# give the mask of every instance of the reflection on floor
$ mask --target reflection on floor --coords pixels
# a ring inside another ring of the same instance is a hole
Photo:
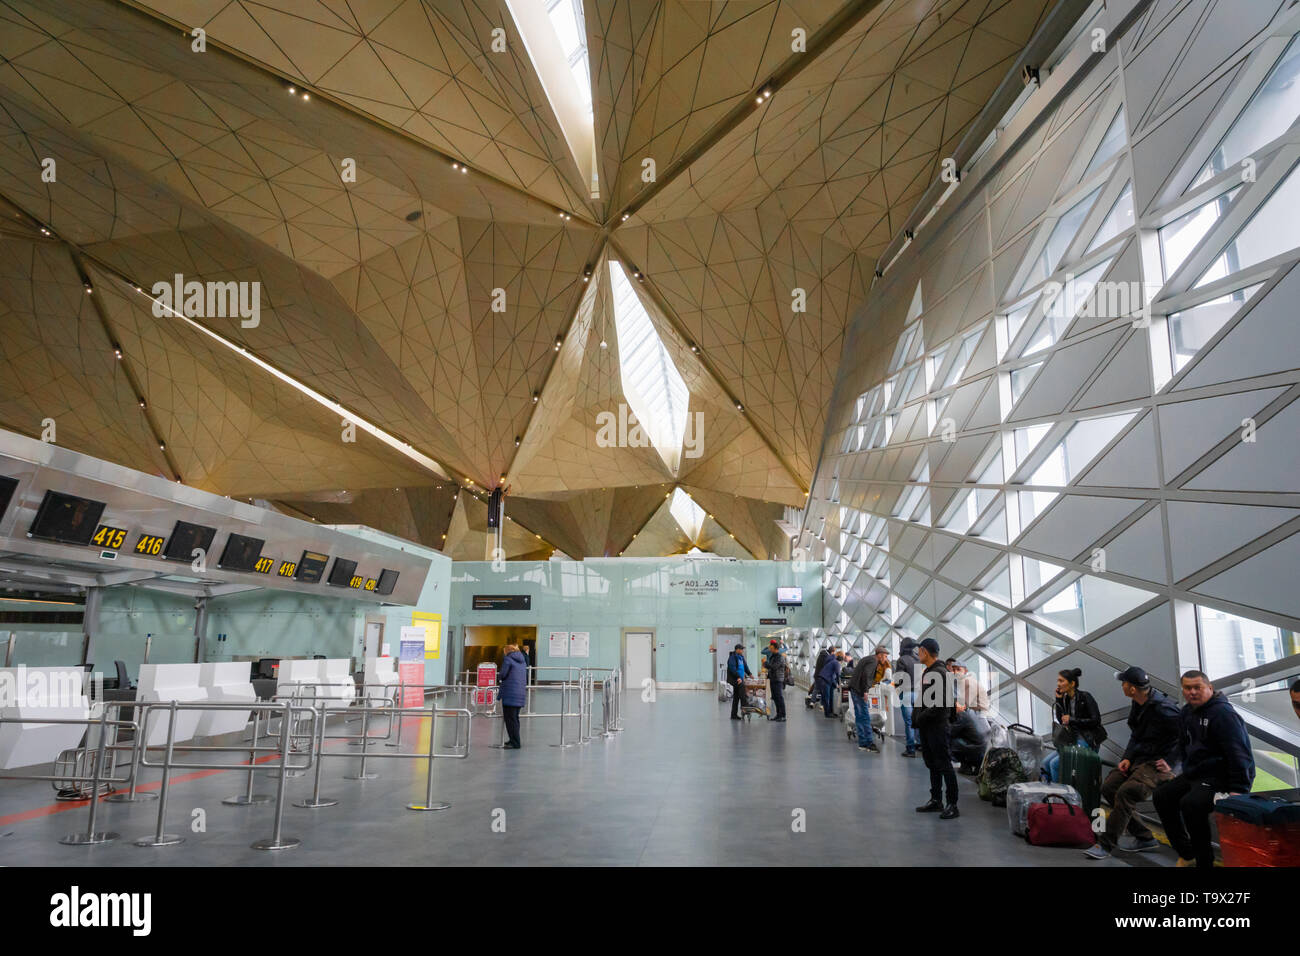
[[[802,695],[792,694],[788,723],[732,721],[711,692],[661,691],[655,703],[644,703],[636,691],[626,694],[624,732],[571,749],[557,749],[558,729],[554,718],[525,719],[523,751],[494,750],[500,722],[476,719],[470,759],[437,761],[435,797],[453,805],[444,812],[416,813],[404,808],[425,795],[423,762],[390,760],[371,762],[380,779],[361,782],[342,778],[355,771],[355,759],[327,758],[322,793],[340,801],[338,806],[313,810],[286,807],[284,834],[303,840],[299,848],[274,852],[253,850],[248,844],[271,834],[272,806],[227,807],[220,800],[243,790],[243,774],[216,772],[173,784],[166,829],[186,836],[184,844],[166,848],[136,848],[131,841],[154,831],[158,803],[102,804],[99,829],[120,832],[120,841],[90,848],[59,845],[59,836],[85,828],[85,805],[54,804],[49,784],[0,782],[0,834],[0,863],[11,865],[348,865],[504,864],[1086,866],[1171,865],[1174,857],[1167,849],[1091,863],[1077,849],[1036,849],[1008,832],[1005,812],[977,799],[973,779],[961,777],[961,818],[945,822],[912,809],[928,797],[928,776],[920,760],[901,759],[899,744],[887,741],[880,756],[861,754],[845,735],[843,724],[802,707]],[[313,779],[308,775],[289,780],[289,802],[309,796]],[[276,782],[260,770],[257,791],[275,793]],[[191,832],[199,808],[206,812],[206,832]],[[793,832],[800,809],[806,822],[805,832]],[[332,752],[356,753],[340,741]],[[404,749],[417,734],[412,721]],[[537,709],[555,709],[543,699]]]

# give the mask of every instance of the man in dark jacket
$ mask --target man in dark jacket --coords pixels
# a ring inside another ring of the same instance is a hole
[[[784,697],[784,689],[790,675],[789,666],[784,654],[780,650],[778,646],[773,646],[768,655],[766,664],[767,674],[771,690],[771,698],[776,710],[776,715],[768,719],[782,722],[786,721],[786,715]]]
[[[820,674],[828,659],[833,653],[828,645],[820,650],[814,663],[811,673],[811,683],[810,692],[814,695],[814,699],[821,696],[822,685]]]
[[[744,687],[744,677],[753,675],[743,654],[744,648],[743,643],[737,643],[727,659],[727,678],[734,690],[732,698],[731,711],[731,719],[737,720],[742,719],[738,713],[738,709],[743,703],[745,698]]]
[[[973,776],[977,774],[986,749],[989,731],[988,723],[969,708],[963,707],[958,702],[954,717],[949,728],[949,743],[951,759],[960,763],[960,770],[962,774]]]
[[[1182,766],[1181,772],[1154,790],[1154,803],[1171,845],[1179,854],[1179,866],[1213,867],[1214,859],[1209,820],[1217,793],[1249,793],[1255,776],[1255,765],[1245,724],[1225,696],[1215,692],[1209,678],[1202,671],[1192,670],[1182,674],[1181,687],[1186,704],[1182,709],[1179,741],[1176,755]],[[1156,767],[1163,772],[1174,769],[1168,760],[1156,760]]]
[[[916,708],[913,719],[920,737],[922,756],[930,774],[930,801],[916,808],[917,812],[940,812],[940,819],[951,819],[959,815],[957,807],[958,785],[949,750],[949,726],[955,711],[955,689],[948,670],[939,656],[940,646],[934,638],[926,638],[917,646],[919,661],[924,669],[916,688]],[[945,785],[947,794],[946,805],[942,800]]]
[[[842,651],[836,651],[827,657],[826,662],[818,673],[822,696],[825,718],[835,718],[835,706],[836,691],[841,670],[844,656]]]
[[[873,684],[873,680],[876,670],[876,663],[873,657],[863,656],[846,679],[854,712],[855,730],[859,750],[879,754],[879,749],[875,743],[872,729],[870,707],[867,695]]]
[[[1173,772],[1159,770],[1157,761],[1176,761],[1181,720],[1176,702],[1150,685],[1148,676],[1142,667],[1133,666],[1115,675],[1121,682],[1123,692],[1132,702],[1127,722],[1130,732],[1129,742],[1119,763],[1102,784],[1101,797],[1113,807],[1107,818],[1105,830],[1098,835],[1097,843],[1084,852],[1090,859],[1104,859],[1117,848],[1139,851],[1153,849],[1159,845],[1151,832],[1135,814],[1136,804],[1149,799],[1159,785],[1173,778]],[[1119,847],[1119,838],[1125,830],[1135,839],[1131,848]]]
[[[503,718],[508,738],[507,742],[503,745],[504,749],[521,749],[520,728],[520,711],[526,702],[528,661],[516,645],[510,644],[505,647],[505,655],[499,675],[499,681]]]
[[[915,650],[916,642],[911,638],[902,638],[900,645],[900,655],[894,666],[894,686],[900,691],[899,700],[905,735],[905,750],[901,756],[915,758],[919,736],[913,723],[915,695],[918,677],[922,669]]]

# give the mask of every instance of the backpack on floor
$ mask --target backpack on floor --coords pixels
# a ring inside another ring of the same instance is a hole
[[[995,748],[987,751],[977,779],[977,785],[980,798],[991,802],[995,807],[1005,807],[1007,790],[1012,784],[1029,781],[1030,777],[1015,751],[1009,748]]]

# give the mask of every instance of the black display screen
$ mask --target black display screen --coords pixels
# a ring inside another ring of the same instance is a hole
[[[28,533],[30,537],[77,545],[88,545],[97,527],[105,507],[105,503],[47,490]]]
[[[381,595],[390,595],[395,588],[399,575],[398,571],[387,569],[383,569],[378,579],[375,592]]]
[[[252,572],[260,556],[265,543],[264,539],[259,539],[232,533],[227,538],[218,567],[225,570]]]
[[[329,559],[328,555],[304,550],[295,574],[295,579],[304,583],[316,583],[320,581]]]
[[[332,586],[349,587],[356,570],[357,562],[341,558],[336,558],[330,572],[328,583]]]
[[[183,521],[177,521],[163,553],[164,558],[178,560],[191,561],[194,557],[193,551],[201,548],[205,555],[210,549],[217,530],[213,527],[203,526]]]
[[[6,511],[18,484],[18,479],[5,476],[0,476],[0,518],[3,518]]]

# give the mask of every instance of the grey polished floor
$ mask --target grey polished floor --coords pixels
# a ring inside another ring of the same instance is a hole
[[[928,776],[920,761],[900,758],[901,747],[891,740],[879,756],[860,754],[841,725],[803,707],[801,694],[792,694],[788,723],[732,721],[710,692],[662,691],[654,704],[627,694],[624,733],[572,749],[556,749],[557,727],[554,718],[525,721],[523,751],[493,750],[498,722],[474,720],[474,748],[469,759],[437,761],[435,797],[453,805],[446,811],[420,814],[404,808],[425,795],[423,763],[389,760],[371,764],[381,778],[363,782],[341,779],[356,769],[354,759],[327,758],[322,793],[341,802],[335,807],[313,810],[286,807],[284,833],[303,840],[298,848],[267,853],[248,846],[271,833],[272,807],[227,808],[220,799],[243,790],[243,775],[221,772],[173,785],[166,829],[187,837],[179,847],[137,848],[130,840],[153,832],[158,804],[101,804],[100,829],[120,832],[122,840],[94,847],[62,846],[57,838],[85,827],[85,807],[52,814],[29,813],[54,804],[49,783],[0,781],[0,863],[7,865],[352,865],[504,864],[1089,866],[1168,865],[1174,860],[1168,850],[1092,863],[1077,850],[1035,848],[1008,833],[1005,812],[977,799],[973,780],[962,776],[961,818],[947,822],[912,810],[927,798]],[[310,775],[289,780],[288,800],[300,800],[312,790]],[[190,832],[196,808],[206,814],[206,832]],[[274,793],[276,782],[259,770],[257,790]],[[803,811],[806,830],[794,832],[795,811]],[[340,742],[331,751],[355,753]]]

